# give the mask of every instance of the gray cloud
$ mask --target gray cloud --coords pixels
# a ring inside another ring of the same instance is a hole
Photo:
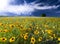
[[[10,5],[10,3],[16,1],[14,0],[10,1],[12,0],[1,0],[3,1],[0,0],[1,3],[2,1],[2,5],[0,5],[0,13],[3,12],[1,13],[6,12],[14,13],[18,15],[24,14],[25,16],[25,14],[30,15],[32,15],[30,14],[37,10],[42,10],[51,9],[55,9],[59,7],[59,5],[55,6],[56,5],[50,6],[38,6],[43,3],[37,3],[37,5],[35,0],[32,4],[32,2],[30,3],[26,3],[28,2],[24,1],[24,4],[18,5]],[[4,14],[2,15],[6,15],[8,14]],[[5,2],[4,3],[4,1],[5,1]],[[3,8],[2,9],[2,7],[3,7]]]

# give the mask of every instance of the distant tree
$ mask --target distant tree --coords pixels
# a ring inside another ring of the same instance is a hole
[[[44,14],[41,14],[42,17],[46,17],[46,14],[42,13]]]

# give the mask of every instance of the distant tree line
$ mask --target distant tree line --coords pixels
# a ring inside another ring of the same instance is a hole
[[[42,15],[41,13],[41,17],[46,17],[46,14],[44,12]]]

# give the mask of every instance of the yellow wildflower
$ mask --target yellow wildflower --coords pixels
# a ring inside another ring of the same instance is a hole
[[[56,38],[56,34],[53,34],[53,37]]]
[[[44,34],[44,30],[41,30],[43,34]]]
[[[31,39],[31,43],[33,43],[34,44],[36,40],[35,39],[33,36]]]
[[[1,33],[3,31],[1,30],[0,30]]]
[[[11,37],[9,40],[9,42],[14,42],[15,41],[15,37]]]
[[[42,41],[42,37],[39,37],[38,40],[39,42]]]
[[[47,25],[43,25],[47,28],[49,26]]]
[[[48,34],[52,34],[52,30],[49,29],[44,31],[48,33]]]
[[[2,42],[6,42],[7,38],[3,37],[1,38],[0,39]]]
[[[25,34],[20,34],[20,38],[21,36],[23,39],[24,35]]]
[[[8,32],[8,30],[6,29],[4,29],[3,32]]]
[[[55,26],[52,27],[55,28]]]
[[[32,26],[32,24],[29,24],[29,26]]]
[[[29,35],[24,35],[24,39],[27,40],[28,36]]]
[[[49,38],[53,40],[53,37],[52,36],[48,36],[51,37]]]
[[[38,32],[40,31],[36,30],[35,29],[34,34],[38,35],[40,33]]]
[[[27,35],[28,35],[28,33],[24,33]]]
[[[32,28],[28,28],[28,30],[32,30]]]
[[[23,29],[23,25],[20,25],[20,28]]]
[[[59,36],[58,41],[60,41],[60,37]]]
[[[2,23],[0,23],[0,26],[4,24]]]
[[[12,28],[15,26],[12,24],[9,25],[11,29]]]

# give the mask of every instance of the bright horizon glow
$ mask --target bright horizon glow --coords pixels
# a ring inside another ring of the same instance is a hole
[[[8,5],[9,1],[10,0],[0,0],[0,11],[4,9],[6,9],[4,8]]]

